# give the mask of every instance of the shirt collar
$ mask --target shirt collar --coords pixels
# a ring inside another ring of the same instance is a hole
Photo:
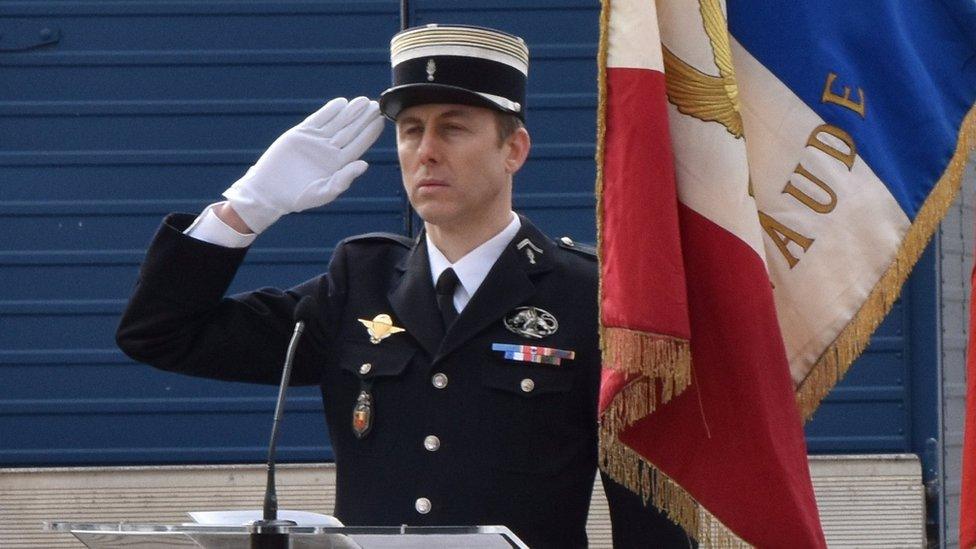
[[[512,212],[512,220],[505,228],[493,237],[475,248],[452,265],[438,248],[431,241],[429,234],[425,235],[433,283],[435,284],[441,273],[448,268],[453,268],[458,277],[461,289],[466,293],[468,298],[473,295],[483,282],[491,268],[521,228],[520,217]]]

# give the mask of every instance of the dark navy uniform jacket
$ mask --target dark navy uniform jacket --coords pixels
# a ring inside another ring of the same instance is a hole
[[[347,525],[506,525],[532,547],[574,547],[586,545],[585,525],[597,461],[597,404],[600,374],[598,339],[597,268],[595,257],[549,239],[523,217],[522,227],[446,334],[437,308],[424,237],[414,241],[389,235],[365,235],[340,242],[325,274],[286,291],[269,289],[223,297],[247,249],[222,248],[181,234],[194,217],[176,213],[166,219],[154,239],[118,331],[118,344],[129,356],[163,369],[212,378],[277,384],[298,300],[305,295],[314,298],[314,313],[296,358],[292,384],[320,384],[337,466],[336,516]],[[559,329],[542,339],[531,339],[507,329],[503,320],[524,306],[541,308],[556,317]],[[492,344],[537,345],[575,352],[575,358],[550,365],[507,359]],[[362,440],[353,435],[352,416],[358,395],[366,388],[372,397],[371,429]],[[385,313],[403,330],[374,344],[360,319],[368,320]],[[516,247],[527,238],[539,251]]]

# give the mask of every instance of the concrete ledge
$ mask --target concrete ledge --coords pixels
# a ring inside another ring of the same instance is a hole
[[[926,546],[924,490],[920,459],[912,454],[880,455],[810,456],[810,468],[822,524],[829,547],[886,548],[904,547],[921,548]]]
[[[264,465],[211,465],[195,466],[44,468],[0,469],[0,548],[78,548],[84,546],[68,535],[41,531],[42,522],[55,520],[101,522],[119,521],[176,523],[187,521],[185,510],[256,509],[262,504],[266,472]],[[862,455],[858,456],[810,456],[810,471],[829,547],[925,547],[925,511],[920,459],[913,455]],[[335,497],[335,472],[333,464],[282,464],[277,471],[279,507],[331,514]],[[587,528],[592,548],[611,547],[611,532],[607,504],[597,475]]]
[[[265,465],[210,465],[198,466],[39,468],[0,469],[0,548],[84,548],[82,544],[70,535],[42,531],[42,522],[56,520],[67,521],[112,522],[116,521],[174,523],[187,521],[186,510],[259,509],[263,500],[266,472]],[[300,509],[328,514],[333,511],[335,495],[335,470],[333,464],[280,464],[277,470],[277,490],[280,509]],[[592,548],[611,547],[611,533],[607,506],[598,475],[588,528]]]

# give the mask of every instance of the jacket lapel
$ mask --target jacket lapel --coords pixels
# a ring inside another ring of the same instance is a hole
[[[403,273],[399,284],[389,292],[388,297],[395,314],[409,334],[415,338],[430,356],[435,356],[442,342],[443,332],[431,277],[429,260],[427,254],[425,238],[421,235],[411,251],[397,267]]]
[[[435,362],[458,348],[483,329],[495,322],[501,322],[505,314],[531,297],[535,292],[534,276],[550,270],[554,246],[548,238],[537,229],[525,218],[520,216],[522,226],[513,240],[504,250],[475,294],[446,334],[435,357]],[[430,287],[429,264],[427,283]]]

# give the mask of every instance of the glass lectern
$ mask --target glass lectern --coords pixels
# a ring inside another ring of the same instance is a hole
[[[333,527],[311,526],[276,526],[275,531],[287,540],[280,546],[295,549],[385,549],[438,548],[493,549],[528,548],[508,528],[500,526],[430,527]],[[256,533],[254,526],[216,526],[191,523],[174,525],[129,523],[124,521],[113,523],[45,522],[45,530],[72,534],[90,549],[141,548],[176,548],[233,549],[254,547]]]

